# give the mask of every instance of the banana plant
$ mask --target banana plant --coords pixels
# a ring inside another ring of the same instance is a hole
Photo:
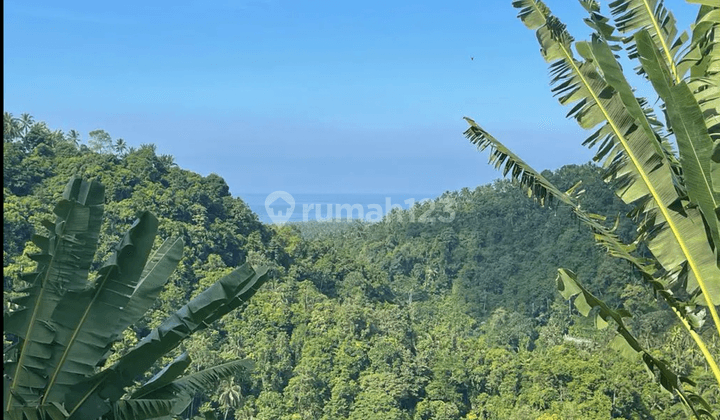
[[[720,320],[717,307],[720,303],[720,112],[720,6],[716,0],[693,0],[701,4],[691,36],[677,31],[675,19],[659,0],[616,0],[609,4],[613,20],[603,15],[595,0],[580,0],[588,15],[585,21],[594,31],[590,41],[576,41],[561,22],[541,0],[518,0],[513,2],[523,23],[536,33],[542,56],[550,65],[552,91],[562,105],[572,106],[569,115],[582,127],[594,131],[582,144],[597,150],[593,159],[604,167],[606,182],[613,185],[619,198],[635,207],[630,215],[639,223],[638,234],[632,243],[623,243],[601,217],[587,212],[580,206],[578,185],[566,192],[561,191],[471,119],[465,136],[481,149],[491,148],[490,162],[525,187],[530,195],[545,205],[555,200],[569,206],[578,218],[593,231],[596,241],[613,256],[630,261],[658,296],[664,299],[704,356],[720,387],[720,377],[717,356],[711,353],[700,335],[705,327],[720,333]],[[588,291],[570,270],[559,269],[558,287],[565,298],[575,297],[575,306],[586,316],[596,307],[598,327],[606,327],[609,321],[617,325],[618,342],[628,352],[641,355],[648,369],[657,373],[663,387],[677,394],[697,418],[714,416],[706,402],[683,386],[693,382],[673,372],[665,362],[656,358],[635,339],[621,320],[630,314],[621,310],[612,310]],[[638,71],[654,88],[664,116],[663,123],[645,98],[637,98],[615,54],[624,49],[639,64]],[[642,246],[649,248],[651,258],[644,257],[636,251]],[[708,312],[711,326],[705,323]]]
[[[212,388],[218,381],[247,370],[252,366],[248,360],[236,360],[182,377],[191,360],[185,352],[130,395],[127,390],[159,360],[193,333],[206,327],[250,299],[267,278],[266,268],[255,270],[246,264],[222,278],[169,317],[112,366],[103,366],[114,343],[120,340],[123,331],[141,319],[154,302],[182,257],[182,239],[168,239],[152,253],[159,222],[150,212],[143,212],[114,248],[111,256],[99,270],[94,281],[87,281],[98,243],[103,214],[104,188],[100,183],[75,177],[69,181],[61,199],[54,209],[56,222],[44,221],[48,236],[35,235],[32,240],[41,252],[30,256],[37,264],[36,270],[22,277],[27,286],[19,291],[20,295],[10,301],[10,311],[4,314],[4,331],[15,343],[4,351],[4,419],[132,419],[169,418],[182,412],[196,393]]]

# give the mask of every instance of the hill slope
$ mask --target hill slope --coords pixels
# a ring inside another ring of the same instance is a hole
[[[158,155],[153,145],[127,150],[108,141],[88,147],[39,123],[20,131],[5,119],[4,135],[4,275],[6,296],[17,286],[17,274],[33,266],[22,252],[38,222],[46,216],[71,174],[98,178],[107,186],[108,198],[100,255],[128,228],[138,210],[150,210],[160,217],[161,237],[182,234],[188,246],[180,268],[162,295],[160,306],[144,320],[151,326],[188,296],[242,262],[272,265],[274,279],[252,299],[242,316],[229,316],[186,343],[196,369],[239,356],[256,360],[254,373],[219,385],[216,394],[196,397],[189,412],[213,411],[230,419],[447,419],[564,418],[603,419],[611,417],[668,419],[682,416],[682,408],[647,377],[638,363],[625,360],[605,347],[613,332],[596,330],[582,318],[576,318],[554,290],[554,272],[559,265],[576,270],[591,288],[621,297],[612,303],[627,306],[638,315],[632,323],[641,337],[685,372],[703,369],[676,357],[684,336],[655,313],[656,304],[643,298],[645,292],[627,267],[607,258],[593,243],[589,232],[577,224],[563,208],[543,209],[531,202],[509,182],[501,181],[475,189],[447,193],[436,201],[390,215],[385,221],[373,224],[263,226],[240,198],[231,197],[224,181],[217,174],[204,177],[177,167],[170,156]],[[548,175],[562,188],[582,179],[587,193],[582,205],[612,218],[626,210],[600,180],[597,167],[571,165]],[[148,331],[143,327],[128,332],[115,350],[122,354]],[[718,390],[700,385],[708,401],[719,402]],[[623,223],[619,229],[622,236],[634,228]]]

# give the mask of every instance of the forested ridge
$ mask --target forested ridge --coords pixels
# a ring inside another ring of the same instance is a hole
[[[253,372],[222,383],[213,395],[197,395],[184,418],[210,410],[224,419],[592,419],[619,418],[668,419],[685,417],[684,407],[647,375],[639,361],[625,358],[607,345],[614,332],[596,329],[591,320],[581,317],[555,290],[555,273],[559,265],[575,270],[592,290],[613,306],[629,308],[635,316],[628,322],[637,336],[681,373],[693,372],[701,395],[711,404],[720,405],[720,394],[700,354],[686,344],[691,339],[654,300],[629,266],[608,257],[593,241],[592,234],[563,207],[541,207],[527,199],[523,191],[509,180],[449,193],[407,211],[395,211],[379,223],[317,223],[271,226],[262,224],[240,197],[232,197],[224,180],[218,175],[201,176],[178,167],[171,156],[160,154],[152,144],[134,148],[98,129],[84,143],[77,134],[54,131],[26,115],[19,119],[4,114],[4,303],[18,286],[18,275],[34,267],[25,252],[33,246],[29,241],[73,174],[97,179],[106,186],[106,213],[97,266],[142,209],[152,211],[160,220],[160,240],[178,234],[186,243],[185,255],[155,308],[137,329],[128,330],[112,358],[122,354],[189,297],[244,262],[271,266],[271,280],[254,296],[242,314],[224,318],[184,343],[196,370],[241,356],[255,360]],[[601,180],[601,170],[589,164],[567,166],[544,175],[564,190],[583,180],[582,207],[614,219],[629,210]],[[417,216],[450,203],[453,220],[422,222]],[[623,216],[616,232],[628,238],[635,228]],[[717,334],[706,334],[706,341],[715,355],[720,353]]]

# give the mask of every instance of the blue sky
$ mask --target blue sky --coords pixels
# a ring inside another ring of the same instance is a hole
[[[160,153],[173,155],[180,166],[206,175],[213,172],[224,177],[235,195],[283,190],[293,193],[414,193],[431,195],[488,182],[499,176],[461,135],[466,126],[462,116],[470,116],[539,169],[589,161],[591,153],[579,145],[586,134],[564,116],[566,112],[549,94],[547,66],[539,55],[535,37],[517,18],[510,1],[489,0],[459,1],[302,1],[268,0],[150,2],[18,1],[4,1],[4,110],[17,115],[28,112],[54,129],[78,129],[86,140],[88,131],[100,128],[133,146],[155,142]],[[557,0],[548,4],[579,39],[589,33],[580,20],[585,14],[578,2]],[[678,1],[668,2],[683,29],[692,21],[697,7]]]

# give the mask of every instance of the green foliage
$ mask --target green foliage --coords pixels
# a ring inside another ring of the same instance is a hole
[[[89,138],[88,142],[91,149],[92,150],[99,153],[107,153],[111,151],[113,143],[111,137],[108,133],[103,130],[94,130],[89,133]]]
[[[59,197],[55,192],[74,172],[92,174],[106,184],[105,215],[90,272],[94,279],[102,266],[102,256],[111,253],[123,238],[115,232],[129,229],[138,210],[146,209],[157,215],[159,236],[175,237],[190,245],[163,289],[154,288],[146,281],[142,296],[158,295],[154,309],[120,334],[104,363],[105,371],[128,372],[128,364],[119,362],[143,341],[155,343],[153,328],[176,330],[162,321],[243,263],[269,266],[272,280],[251,299],[240,315],[236,310],[191,335],[125,388],[127,400],[120,400],[106,417],[129,418],[160,409],[177,412],[189,404],[179,418],[257,419],[438,418],[458,419],[507,418],[639,418],[672,419],[683,415],[679,399],[662,392],[636,363],[615,356],[615,350],[597,353],[613,339],[610,329],[598,330],[551,290],[557,266],[566,262],[614,307],[620,305],[636,313],[627,326],[654,356],[670,361],[675,371],[696,378],[696,392],[715,405],[720,399],[700,352],[689,353],[687,332],[673,327],[630,265],[607,257],[593,243],[592,235],[573,217],[574,211],[560,206],[538,207],[527,201],[524,189],[507,181],[446,194],[433,204],[439,209],[449,205],[456,214],[451,222],[419,223],[418,216],[430,209],[430,202],[375,224],[358,223],[263,226],[239,198],[230,197],[226,183],[216,175],[205,177],[178,168],[149,145],[119,153],[98,153],[67,140],[48,148],[55,153],[34,156],[20,147],[22,135],[5,142],[18,146],[16,166],[7,169],[18,175],[47,167],[16,194],[13,179],[6,179],[4,224],[11,235],[4,235],[6,302],[19,294],[19,276],[34,264],[22,250],[40,252],[30,240],[34,229]],[[586,192],[578,199],[582,209],[611,218],[630,210],[603,184],[598,167],[584,164],[542,174],[562,191],[571,188],[579,178]],[[176,404],[148,403],[179,392],[180,370],[191,383]],[[623,241],[632,240],[635,225],[622,219],[614,233]],[[155,262],[177,245],[172,241],[152,243]],[[211,390],[200,391],[191,384],[217,383],[216,367],[229,375]],[[720,352],[720,343],[703,332],[711,352]],[[254,370],[246,375],[238,360],[253,360]]]
[[[599,127],[583,144],[597,149],[594,159],[606,168],[604,176],[624,202],[633,206],[632,215],[640,225],[630,244],[623,243],[612,228],[577,204],[576,186],[564,193],[471,120],[465,135],[482,149],[491,147],[491,163],[508,173],[543,205],[556,200],[571,208],[579,221],[591,228],[598,243],[607,249],[608,254],[629,261],[663,300],[690,334],[720,386],[720,372],[715,355],[701,337],[706,312],[710,313],[716,335],[720,329],[720,321],[716,307],[720,302],[720,261],[718,228],[720,224],[719,159],[715,152],[719,146],[717,113],[720,91],[717,62],[720,58],[716,34],[720,28],[720,7],[709,4],[700,8],[691,43],[686,33],[678,34],[674,18],[661,1],[617,0],[610,4],[616,27],[601,14],[599,5],[593,1],[581,2],[590,15],[585,21],[595,31],[590,42],[576,42],[561,23],[540,0],[520,0],[513,3],[526,26],[536,32],[543,57],[550,63],[552,91],[563,105],[573,105],[569,115],[587,130]],[[560,268],[557,285],[566,299],[576,296],[574,304],[583,315],[596,314],[596,326],[603,329],[611,319],[618,332],[616,343],[630,355],[640,355],[649,372],[656,372],[663,387],[679,396],[697,418],[715,418],[714,409],[701,396],[685,387],[695,385],[692,380],[673,371],[667,361],[657,358],[634,337],[622,319],[631,315],[624,309],[614,310],[580,284],[576,274]],[[658,119],[646,99],[636,97],[617,59],[621,39],[626,44],[630,59],[639,59],[641,72],[654,86],[665,116],[665,124]],[[636,251],[645,247],[651,252],[651,259]],[[678,147],[677,153],[671,148],[674,142]],[[625,38],[615,35],[616,28]]]
[[[4,315],[4,333],[9,334],[12,344],[4,350],[4,417],[14,419],[34,418],[48,416],[52,418],[156,418],[183,412],[195,392],[209,388],[221,378],[236,374],[248,365],[243,362],[233,362],[208,369],[177,379],[189,365],[187,354],[183,354],[128,399],[123,397],[133,381],[190,335],[212,323],[247,301],[267,279],[265,270],[255,271],[246,264],[223,277],[154,329],[131,350],[106,370],[98,371],[105,363],[107,351],[126,329],[145,314],[182,257],[182,241],[169,240],[150,256],[158,228],[158,219],[144,211],[115,247],[111,256],[98,271],[95,281],[88,281],[99,238],[103,215],[104,187],[96,181],[86,181],[76,177],[70,180],[61,199],[54,209],[56,222],[43,221],[48,236],[34,235],[33,242],[40,252],[29,255],[37,264],[36,270],[20,277],[25,284],[8,301],[10,306]]]

